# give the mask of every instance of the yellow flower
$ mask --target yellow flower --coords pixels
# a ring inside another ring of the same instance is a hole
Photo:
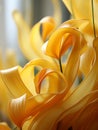
[[[90,33],[86,30],[86,33],[92,37],[92,30],[94,31],[94,23],[92,24],[90,15],[88,19],[89,23],[85,20],[70,20],[65,22],[55,29],[55,23],[53,19],[49,17],[44,18],[33,27],[31,31],[18,12],[14,12],[14,16],[18,25],[20,34],[19,34],[22,47],[26,51],[25,55],[26,55],[28,59],[33,59],[32,55],[30,57],[30,53],[36,58],[32,60],[23,67],[19,66],[14,67],[9,69],[0,71],[1,80],[0,84],[7,88],[11,95],[13,99],[9,103],[8,108],[9,114],[12,120],[20,129],[25,130],[27,129],[32,130],[67,130],[71,129],[78,130],[97,130],[98,126],[98,113],[97,109],[98,105],[98,39],[95,34],[91,43],[89,44],[84,32],[82,29],[87,29],[91,29]],[[79,2],[75,1],[75,5],[73,0],[68,1],[64,0],[65,4],[67,2],[69,8],[71,12],[72,12],[79,7],[75,6],[79,4],[83,5],[83,1]],[[39,30],[42,25],[41,37],[39,33]],[[81,75],[84,75],[83,80],[79,81]],[[29,46],[24,46],[25,39]],[[78,10],[75,15],[78,16]],[[87,9],[89,12],[88,4]],[[40,52],[38,47],[38,46],[40,47]],[[34,51],[31,50],[34,48]],[[38,41],[39,43],[35,43]],[[43,44],[43,40],[45,43]]]
[[[75,81],[76,77],[78,77],[79,66],[80,56],[84,53],[86,42],[81,32],[77,30],[74,26],[71,25],[70,21],[66,21],[68,22],[63,23],[50,37],[48,42],[43,45],[44,51],[47,55],[56,58],[56,63],[45,59],[36,59],[31,61],[25,66],[23,68],[19,66],[15,67],[11,69],[5,70],[0,71],[1,76],[3,81],[10,92],[15,99],[11,99],[13,100],[9,103],[9,113],[12,119],[17,126],[25,130],[26,129],[42,130],[45,129],[54,130],[59,129],[63,129],[67,130],[68,128],[73,127],[74,129],[74,118],[73,114],[80,114],[86,106],[94,100],[95,93],[97,93],[95,89],[95,87],[97,80],[97,59],[94,63],[92,70],[89,74],[83,81],[83,82],[75,87],[73,85]],[[69,56],[63,61],[61,60],[65,54],[69,49],[70,51]],[[38,71],[35,75],[34,67],[38,68]],[[73,122],[73,123],[69,122],[70,123],[66,122],[71,118]],[[80,21],[72,21],[74,22],[79,22],[82,24]],[[96,40],[94,43],[96,49]],[[93,80],[91,85],[90,83],[93,77]],[[55,50],[54,48],[55,45]],[[96,76],[95,74],[96,71]],[[92,92],[90,91],[93,90]],[[97,49],[96,52],[97,53]],[[96,55],[97,58],[97,54]]]

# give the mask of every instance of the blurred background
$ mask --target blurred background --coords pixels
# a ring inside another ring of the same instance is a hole
[[[52,5],[51,0],[0,0],[0,48],[2,51],[3,56],[3,60],[6,59],[6,50],[9,49],[13,49],[16,53],[17,58],[21,65],[24,65],[26,61],[25,57],[24,57],[19,48],[18,41],[18,34],[16,25],[13,19],[12,14],[13,10],[17,10],[16,9],[20,11],[27,22],[30,26],[32,26],[42,18],[45,16],[50,15],[52,16],[53,14],[53,9]],[[60,0],[61,5],[62,7],[62,11],[63,17],[62,22],[67,20],[68,18],[69,20],[69,14],[62,1],[63,0]]]

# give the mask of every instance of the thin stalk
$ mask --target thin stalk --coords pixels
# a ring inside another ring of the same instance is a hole
[[[59,60],[60,71],[63,73],[63,71],[62,67],[61,58]]]
[[[74,11],[73,12],[73,7],[72,0],[70,2],[72,14],[72,18],[75,18]]]
[[[96,32],[95,25],[94,12],[94,0],[91,0],[92,10],[92,16],[93,28],[94,38],[96,38]]]

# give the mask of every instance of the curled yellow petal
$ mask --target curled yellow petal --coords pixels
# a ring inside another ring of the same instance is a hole
[[[40,21],[41,25],[39,26],[42,26],[42,32],[41,30],[42,36],[42,38],[44,42],[55,28],[56,26],[54,19],[51,17],[48,16],[44,18]]]
[[[54,95],[52,94],[47,94],[34,96],[34,97],[32,96],[28,98],[26,95],[26,94],[22,95],[21,97],[14,99],[11,100],[9,104],[8,111],[9,109],[9,114],[11,118],[14,122],[19,128],[23,128],[22,127],[25,121],[29,119],[33,116],[35,116],[38,112],[39,114],[39,111],[43,110],[43,107],[46,102]]]
[[[47,38],[54,29],[55,27],[55,23],[53,19],[54,18],[48,17],[44,17],[46,18],[41,19],[41,21],[40,21],[33,26],[30,33],[30,40],[32,49],[36,54],[38,57],[51,60],[51,58],[45,55],[44,54],[41,49],[41,48],[43,44],[43,40],[46,40]],[[40,28],[42,28],[41,34],[40,32]],[[42,33],[42,37],[41,35]]]
[[[23,122],[24,118],[25,120],[25,114],[24,116],[25,111],[25,107],[26,95],[24,95],[22,96],[16,100],[17,99],[13,99],[9,104],[9,113],[12,119],[15,123],[15,124],[21,128],[21,126]]]
[[[1,78],[5,87],[7,87],[8,91],[9,91],[11,96],[14,97],[18,97],[24,94],[25,93],[27,93],[28,96],[32,95],[31,94],[29,90],[27,89],[20,76],[21,67],[17,66],[14,67],[9,69],[3,70],[0,71]]]
[[[38,73],[35,77],[35,81],[36,91],[39,93],[43,92],[46,93],[60,93],[66,89],[67,87],[67,82],[63,76],[64,75],[62,75],[57,71],[52,70],[48,69],[44,69]],[[44,81],[47,76],[48,80],[47,78],[46,82]],[[48,85],[45,83],[48,82]],[[58,79],[59,77],[59,81]],[[55,81],[55,85],[54,83]],[[42,87],[41,85],[42,83]]]
[[[67,49],[69,48],[66,48],[76,43],[80,43],[81,45],[83,37],[80,32],[79,32],[73,28],[64,27],[64,26],[62,27],[61,25],[61,28],[57,29],[50,38],[48,42],[48,43],[45,44],[47,45],[42,45],[46,47],[43,47],[45,54],[46,54],[55,58],[59,59],[63,54],[66,50]],[[69,45],[66,45],[67,44]]]

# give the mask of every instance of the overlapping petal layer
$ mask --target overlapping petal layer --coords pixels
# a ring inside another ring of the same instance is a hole
[[[93,23],[94,25],[95,23],[95,27],[96,37],[98,34],[98,15],[97,11],[98,1],[96,0],[85,0],[87,1],[81,0],[63,0],[63,1],[67,7],[74,17],[76,19],[87,19],[89,22],[88,26],[84,28],[82,28],[82,32],[85,33],[87,33],[85,34],[93,37],[94,35]],[[87,38],[90,43],[91,39],[90,36],[89,38],[88,36]]]

